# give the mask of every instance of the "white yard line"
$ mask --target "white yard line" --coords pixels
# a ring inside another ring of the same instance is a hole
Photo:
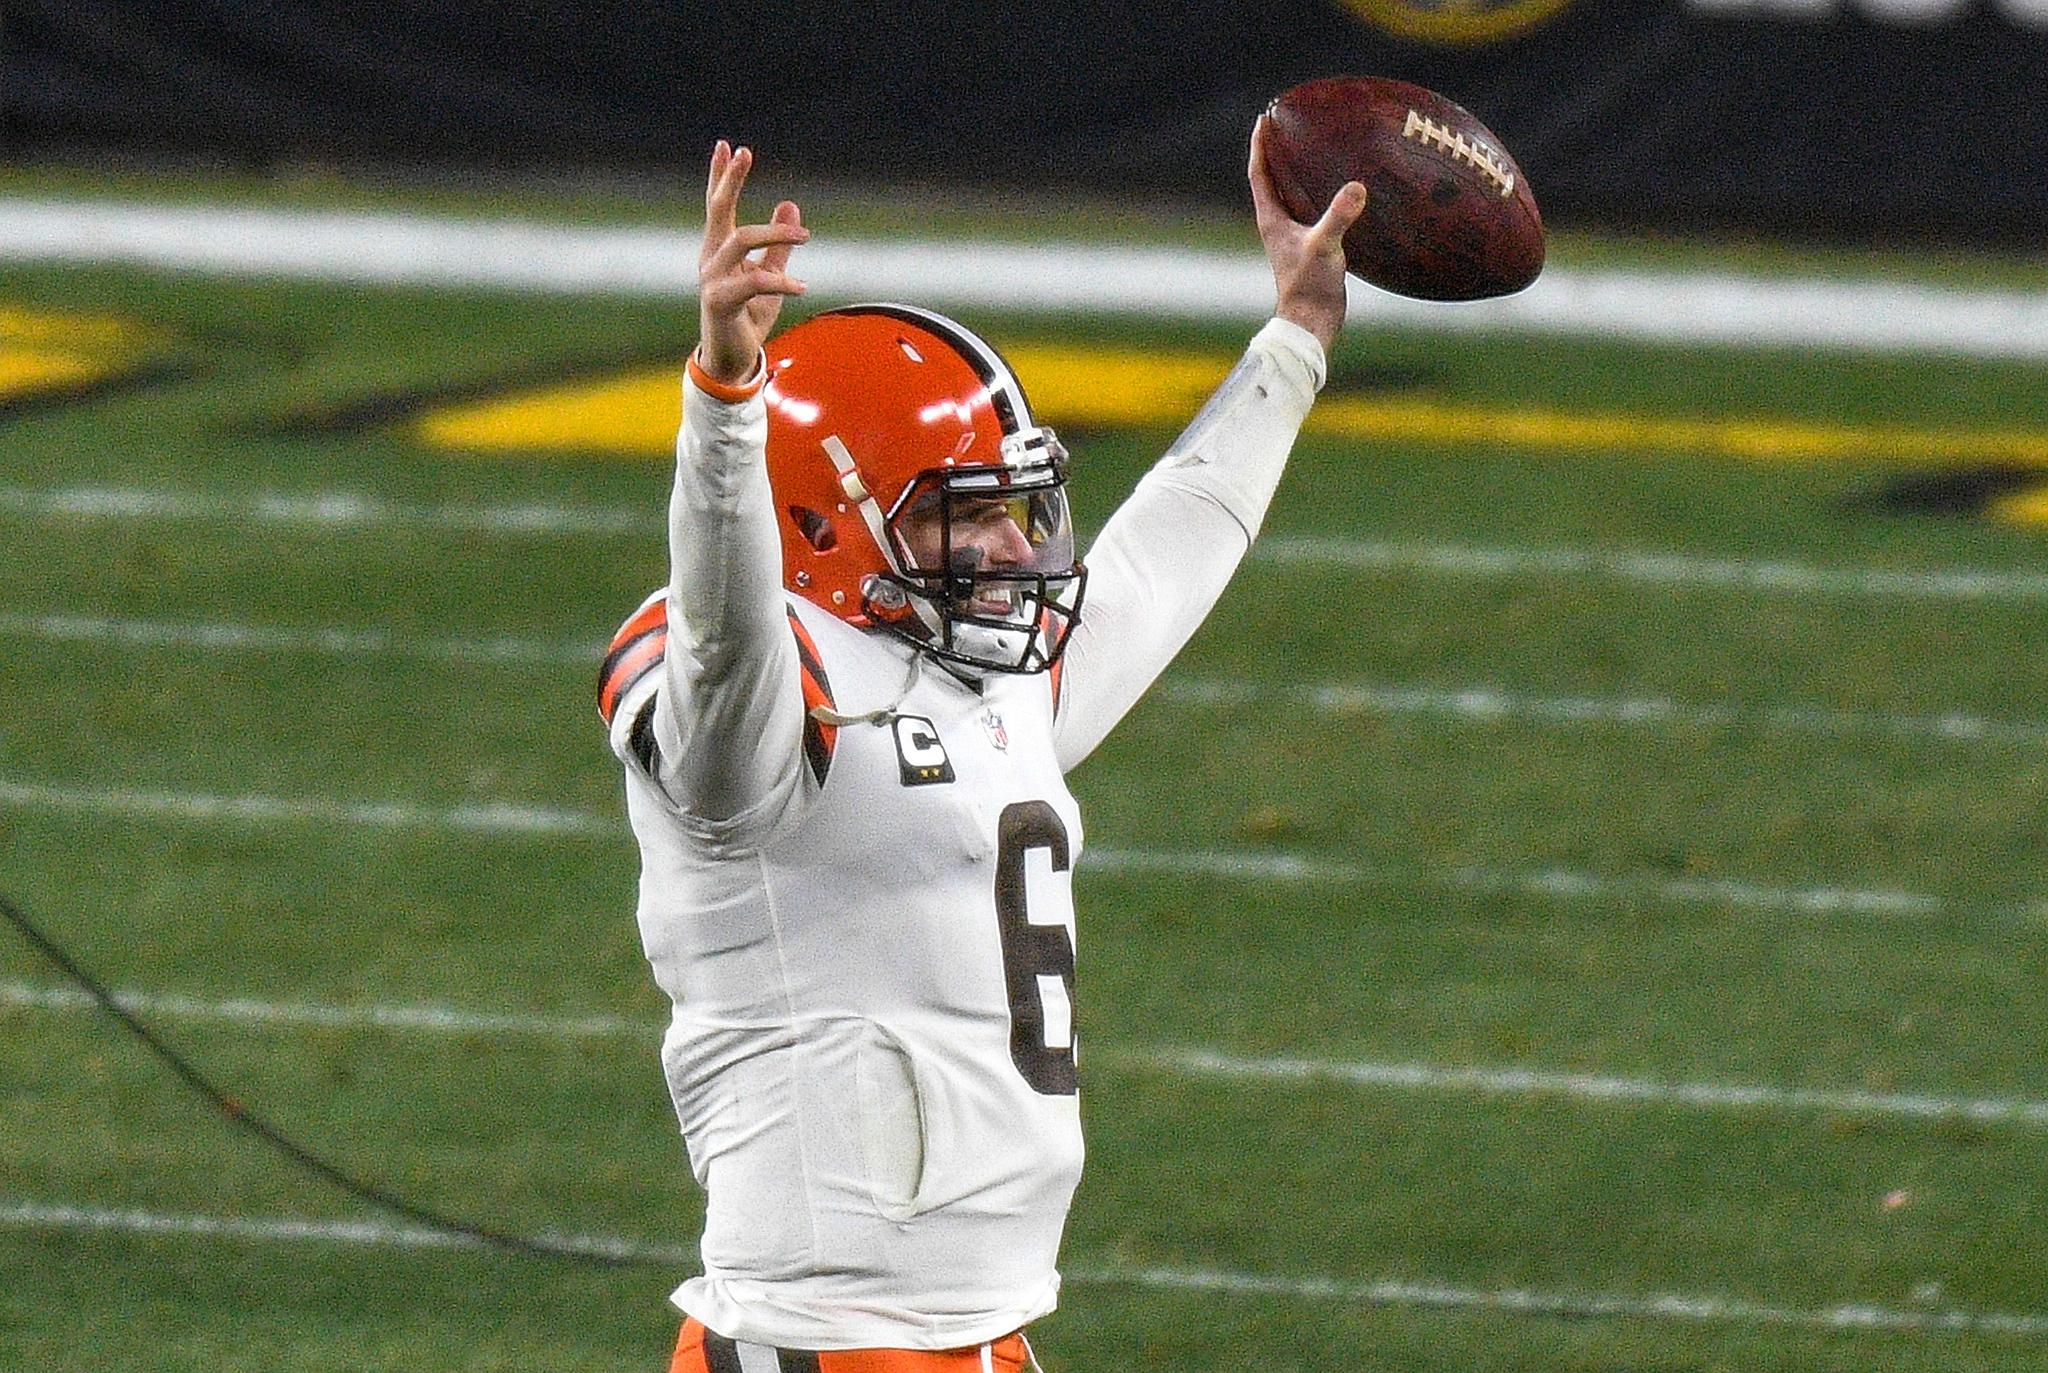
[[[1112,1062],[1185,1075],[1292,1084],[1331,1084],[1357,1088],[1523,1098],[1551,1097],[1611,1104],[1663,1106],[1717,1112],[1856,1115],[2048,1128],[2048,1100],[1782,1087],[1759,1084],[1672,1081],[1527,1068],[1453,1067],[1410,1061],[1236,1055],[1208,1048],[1097,1046],[1095,1054]],[[220,1023],[251,1028],[312,1028],[557,1039],[619,1039],[654,1045],[664,1029],[662,1017],[558,1016],[483,1012],[430,1004],[276,1002],[244,997],[217,999],[123,989],[114,994],[119,1005],[143,1018]],[[0,1007],[57,1014],[90,1013],[98,1003],[76,987],[0,979]]]
[[[117,1004],[141,1017],[220,1022],[261,1027],[312,1027],[571,1039],[622,1038],[658,1041],[665,1026],[660,1016],[639,1020],[621,1016],[557,1016],[480,1012],[445,1006],[416,1004],[277,1002],[241,997],[215,1000],[179,994],[161,994],[126,990],[115,993]],[[51,1012],[82,1012],[97,1009],[98,1002],[79,988],[0,979],[0,1006]]]
[[[1712,1324],[1777,1325],[1849,1331],[1915,1331],[2033,1336],[2048,1335],[2048,1315],[1976,1312],[1952,1308],[1908,1309],[1853,1302],[1818,1308],[1801,1308],[1712,1295],[1661,1293],[1639,1296],[1609,1293],[1477,1288],[1447,1283],[1402,1281],[1357,1284],[1338,1279],[1272,1277],[1214,1270],[1189,1270],[1147,1267],[1127,1270],[1084,1270],[1068,1274],[1072,1281],[1108,1285],[1117,1284],[1241,1296],[1272,1296],[1353,1304],[1490,1312],[1570,1318],[1644,1319]]]
[[[454,663],[486,662],[579,665],[594,674],[605,650],[598,641],[540,640],[515,636],[477,638],[411,637],[381,629],[289,628],[224,621],[162,621],[109,617],[0,611],[0,637],[116,646],[354,657],[384,656]]]
[[[1812,916],[1928,917],[1952,912],[1951,904],[1938,896],[1904,891],[1833,886],[1779,887],[1719,878],[1677,878],[1644,874],[1604,875],[1563,868],[1522,869],[1380,867],[1284,853],[1156,850],[1104,847],[1086,849],[1081,866],[1091,873],[1455,890],[1520,895],[1565,903],[1643,901]],[[629,833],[625,818],[501,803],[475,803],[452,806],[91,787],[0,778],[0,809],[211,823],[273,824],[287,822],[500,835],[621,840]],[[1988,918],[2040,918],[2041,907],[1975,909],[1971,913]]]
[[[626,819],[499,803],[438,806],[393,802],[351,802],[328,799],[194,793],[122,788],[100,788],[0,779],[0,807],[35,811],[209,822],[265,824],[292,822],[487,834],[620,838],[628,834]]]
[[[1556,867],[1538,869],[1378,867],[1285,853],[1209,851],[1197,852],[1091,847],[1082,853],[1082,871],[1187,878],[1200,877],[1361,887],[1440,888],[1483,894],[1512,894],[1568,904],[1629,900],[1818,916],[1932,917],[1950,911],[1950,904],[1939,897],[1909,891],[1832,886],[1778,887],[1717,878],[1675,878],[1642,874],[1604,875]],[[1976,913],[2004,917],[2027,913],[2001,910]]]
[[[12,1200],[0,1203],[0,1228],[68,1232],[91,1231],[272,1242],[325,1242],[407,1249],[491,1249],[490,1243],[472,1235],[367,1219],[350,1221],[300,1218],[259,1218],[160,1213],[141,1210],[54,1205]],[[633,1261],[695,1267],[698,1255],[681,1247],[652,1245],[618,1236],[545,1234],[534,1237],[595,1256]]]
[[[1855,1302],[1811,1309],[1710,1294],[1668,1293],[1643,1294],[1478,1287],[1430,1281],[1399,1280],[1372,1283],[1322,1276],[1291,1276],[1147,1265],[1082,1265],[1065,1269],[1068,1282],[1243,1297],[1572,1318],[1640,1319],[1701,1324],[1792,1326],[1855,1332],[1914,1332],[2039,1337],[2048,1334],[2048,1315],[1941,1308],[1912,1309]],[[61,1233],[95,1232],[281,1244],[327,1243],[408,1250],[483,1249],[485,1243],[472,1237],[374,1220],[326,1220],[291,1217],[235,1217],[42,1203],[0,1199],[0,1228]],[[608,1257],[695,1270],[697,1257],[684,1248],[610,1236],[549,1236],[545,1238]]]
[[[1288,1083],[1334,1083],[1360,1087],[1510,1097],[1557,1097],[1585,1101],[1681,1107],[1711,1110],[1858,1115],[2048,1127],[2048,1101],[2007,1098],[1976,1098],[1847,1090],[1786,1088],[1748,1084],[1677,1082],[1520,1068],[1446,1067],[1428,1064],[1272,1056],[1249,1057],[1196,1048],[1148,1050],[1145,1061],[1189,1075]]]
[[[1853,737],[1875,737],[2026,746],[2048,745],[2048,722],[2002,720],[1956,712],[1922,715],[1767,705],[1742,707],[1686,702],[1663,696],[1543,696],[1486,688],[1443,689],[1371,684],[1264,683],[1241,679],[1168,678],[1156,685],[1153,694],[1175,704],[1223,709],[1292,706],[1330,715],[1418,715],[1479,723],[1512,720],[1562,726],[1601,725],[1695,729],[1743,729]]]
[[[1570,546],[1526,547],[1402,542],[1277,535],[1262,537],[1254,549],[1253,561],[1281,567],[1318,567],[1492,580],[1543,578],[1610,581],[1687,590],[1904,600],[2040,602],[2048,599],[2048,574],[1986,569],[1896,569],[1818,566],[1774,560],[1752,560]]]
[[[211,521],[373,531],[414,528],[448,532],[560,537],[638,535],[659,537],[665,529],[661,512],[618,507],[541,505],[428,505],[396,501],[343,490],[303,492],[200,492],[92,485],[62,487],[0,486],[0,512],[36,517],[110,521]]]
[[[470,286],[550,292],[604,291],[680,298],[695,291],[689,227],[569,226],[518,220],[464,220],[392,213],[12,198],[0,200],[0,260],[123,263],[175,270],[355,282]],[[1552,268],[1526,292],[1501,300],[1449,307],[1406,300],[1352,282],[1350,309],[1355,322],[1455,332],[1490,331],[1590,335],[1661,343],[1833,348],[2048,359],[2048,294],[2028,291],[1944,288],[1892,281],[1779,278],[1725,273]],[[868,240],[824,234],[800,252],[812,299],[899,298],[955,308],[1257,321],[1272,309],[1272,281],[1247,229],[1245,252],[1067,242]]]
[[[1510,720],[1557,726],[1595,725],[1679,729],[1738,729],[2032,747],[2048,744],[2048,722],[1994,719],[1956,711],[1920,716],[1793,706],[1740,707],[1686,702],[1663,696],[1541,696],[1482,687],[1451,689],[1356,683],[1281,683],[1167,676],[1153,691],[1154,698],[1185,707],[1224,709],[1286,705],[1329,715],[1413,715],[1479,723]],[[567,666],[593,672],[605,652],[602,642],[499,636],[482,638],[412,637],[380,629],[292,628],[224,621],[171,621],[0,611],[0,637],[131,647],[354,657],[385,656],[434,662]]]
[[[1602,580],[1683,590],[1888,600],[2048,602],[2048,574],[1994,569],[1901,569],[1849,567],[1560,545],[1537,547],[1373,540],[1267,534],[1254,546],[1252,562],[1276,568],[1321,568],[1485,580]],[[436,506],[395,502],[348,491],[240,494],[162,491],[100,486],[45,488],[0,485],[0,513],[80,520],[141,520],[242,522],[370,532],[402,528],[526,537],[662,537],[662,514],[623,507],[524,505]]]

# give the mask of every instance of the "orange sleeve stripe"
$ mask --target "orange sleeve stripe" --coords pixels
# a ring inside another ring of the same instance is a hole
[[[638,645],[619,657],[609,668],[600,684],[599,703],[600,713],[608,724],[612,720],[620,696],[663,660],[666,648],[666,632],[652,633]]]
[[[821,705],[830,708],[836,708],[827,686],[818,679],[808,665],[802,665],[800,669],[802,688],[807,710],[812,707]]]
[[[1050,666],[1049,674],[1053,716],[1057,718],[1061,704],[1061,694],[1062,682],[1065,665],[1065,657],[1063,655]]]
[[[823,698],[822,704],[833,705],[829,678],[822,665],[822,658],[812,637],[793,611],[788,611],[789,621],[797,642],[800,664],[807,679],[813,679]]]
[[[807,728],[816,730],[828,756],[836,747],[838,726],[816,720],[807,714],[813,707],[823,706],[829,709],[837,709],[828,689],[819,683],[807,667],[801,671],[801,685],[806,714]]]
[[[611,641],[608,652],[615,652],[629,641],[650,629],[666,623],[667,600],[665,596],[652,602],[638,611],[622,625]]]
[[[793,609],[786,608],[789,623],[796,640],[800,671],[800,683],[806,715],[804,723],[804,744],[806,757],[818,782],[823,784],[836,748],[838,726],[814,719],[809,713],[813,707],[836,709],[829,682],[814,640]]]
[[[702,368],[693,348],[686,366],[687,373],[694,386],[707,395],[724,403],[735,404],[749,400],[760,392],[765,384],[766,372],[764,359],[757,359],[751,381],[735,384],[718,381]]]
[[[613,637],[598,673],[598,708],[608,725],[616,709],[617,699],[637,681],[651,665],[645,656],[646,645],[653,643],[656,660],[665,651],[667,598],[663,594],[635,611]]]

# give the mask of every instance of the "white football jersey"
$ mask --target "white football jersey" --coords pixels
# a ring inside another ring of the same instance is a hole
[[[1320,350],[1306,333],[1276,321],[1259,335],[1237,372],[1105,528],[1089,554],[1089,596],[1056,671],[964,680],[887,633],[859,629],[785,591],[762,454],[766,425],[760,400],[719,401],[688,384],[671,521],[671,580],[622,627],[600,677],[600,707],[627,775],[627,806],[642,853],[638,920],[653,974],[675,1003],[662,1060],[695,1175],[707,1191],[702,1273],[676,1290],[676,1304],[727,1338],[792,1348],[956,1348],[1000,1338],[1054,1307],[1058,1242],[1080,1173],[1073,870],[1082,849],[1081,817],[1062,778],[1120,719],[1199,624],[1250,542],[1323,373]]]
[[[656,979],[676,1004],[662,1057],[697,1177],[709,1196],[703,1250],[706,1272],[677,1294],[685,1310],[730,1337],[811,1348],[875,1343],[850,1327],[866,1312],[914,1329],[943,1349],[999,1337],[1053,1307],[1057,1244],[1082,1163],[1074,1050],[1072,869],[1081,847],[1080,819],[1051,749],[1052,699],[1046,677],[993,677],[981,691],[934,667],[923,671],[886,720],[835,727],[807,721],[801,799],[744,855],[687,836],[653,781],[635,776],[628,802],[644,855],[639,923]],[[815,696],[845,712],[887,706],[902,690],[914,656],[906,644],[855,629],[792,597],[790,630]]]

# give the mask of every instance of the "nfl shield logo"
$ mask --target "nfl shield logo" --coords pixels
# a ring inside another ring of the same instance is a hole
[[[1000,751],[1007,751],[1008,737],[1004,723],[999,714],[992,710],[987,712],[980,718],[980,722],[995,748]]]

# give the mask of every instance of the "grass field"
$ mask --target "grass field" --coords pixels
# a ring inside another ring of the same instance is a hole
[[[1065,1246],[1071,1285],[1035,1340],[1050,1370],[2020,1370],[2048,1360],[2048,894],[2045,532],[2010,501],[1972,517],[1900,513],[1884,494],[1927,469],[1971,489],[2027,485],[1925,452],[1836,451],[1824,460],[1747,460],[1624,427],[1555,442],[1430,441],[1355,424],[1305,435],[1257,555],[1163,686],[1072,779],[1089,817],[1079,947],[1090,1165]],[[514,1228],[612,1236],[651,1252],[690,1247],[700,1213],[653,1053],[663,1016],[631,924],[635,860],[591,698],[596,647],[662,573],[663,462],[596,444],[474,451],[427,442],[416,420],[442,400],[683,355],[693,325],[673,302],[182,279],[107,268],[0,268],[0,664],[0,885],[245,1101],[354,1170],[435,1207]],[[16,940],[0,945],[0,1369],[613,1370],[665,1368],[682,1261],[610,1270],[425,1243],[404,1229],[293,1227],[376,1219],[218,1121]],[[2048,376],[2020,364],[1363,333],[1342,343],[1330,399],[1925,433],[2048,432]],[[1075,412],[1079,514],[1097,525],[1173,432],[1163,419],[1112,424]],[[999,342],[1230,356],[1243,331],[976,317]]]

